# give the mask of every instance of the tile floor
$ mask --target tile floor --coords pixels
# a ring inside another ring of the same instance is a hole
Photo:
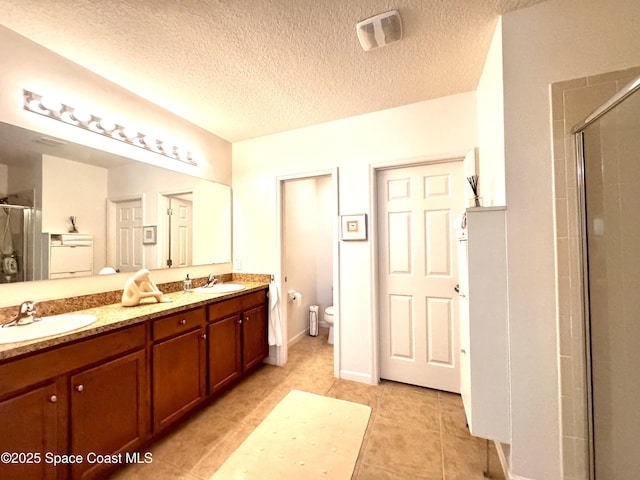
[[[192,417],[168,436],[146,448],[153,456],[153,463],[126,467],[110,477],[117,480],[150,479],[172,479],[197,480],[208,479],[289,391],[297,389],[369,405],[372,412],[352,479],[357,480],[397,479],[402,480],[480,480],[485,478],[487,441],[469,436],[460,396],[387,381],[374,386],[333,378],[333,347],[326,343],[328,329],[321,329],[321,336],[304,338],[289,350],[289,362],[283,368],[265,364],[234,388]],[[504,480],[495,448],[490,444],[490,478]]]

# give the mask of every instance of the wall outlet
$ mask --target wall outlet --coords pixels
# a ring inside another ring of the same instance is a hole
[[[240,257],[236,257],[234,260],[234,270],[237,271],[241,271],[242,269],[242,262]]]

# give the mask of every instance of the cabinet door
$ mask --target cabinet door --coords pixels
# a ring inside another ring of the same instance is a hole
[[[200,328],[153,345],[153,423],[155,432],[164,428],[193,408],[206,396],[206,349],[204,328]]]
[[[57,453],[58,436],[63,434],[63,428],[59,421],[59,414],[64,411],[63,401],[59,396],[59,388],[54,382],[40,387],[35,388],[15,397],[0,402],[0,418],[2,434],[0,434],[0,452],[21,453],[39,453],[39,460],[34,457],[17,458],[21,463],[0,463],[0,478],[21,480],[30,479],[56,479],[56,472],[53,466],[45,462],[45,453],[50,452]],[[60,479],[65,477],[64,472],[60,472]],[[58,467],[61,471],[67,467]],[[24,463],[29,460],[34,463]]]
[[[243,315],[243,370],[247,370],[259,363],[268,355],[268,348],[266,334],[266,311],[265,306],[261,305],[247,311]]]
[[[209,357],[209,393],[212,394],[220,390],[240,376],[242,372],[241,347],[241,325],[242,321],[240,315],[234,315],[212,323],[208,327]]]
[[[85,458],[89,452],[105,455],[112,455],[126,450],[130,450],[144,438],[148,422],[145,351],[141,350],[94,367],[72,376],[70,397],[71,407],[71,450],[73,454],[81,454]],[[84,478],[95,475],[96,471],[106,468],[109,464],[99,463],[92,464],[85,462],[72,465],[72,478]]]

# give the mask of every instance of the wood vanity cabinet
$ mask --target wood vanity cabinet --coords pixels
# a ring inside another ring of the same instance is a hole
[[[107,455],[116,454],[130,450],[143,439],[146,432],[145,402],[141,402],[146,384],[146,358],[144,349],[98,365],[71,376],[70,407],[71,407],[70,428],[71,451],[86,458],[90,452]],[[94,471],[102,470],[109,466],[101,462],[93,464],[86,462],[71,465],[72,479],[92,476]]]
[[[154,432],[160,431],[173,423],[205,399],[206,395],[206,309],[202,307],[159,319],[153,321],[152,329],[153,335],[152,359],[153,427]]]
[[[208,332],[209,393],[213,394],[223,389],[242,376],[246,372],[261,362],[268,354],[268,349],[266,333],[266,291],[259,291],[207,306],[209,319]]]
[[[65,421],[61,416],[64,409],[60,407],[66,403],[60,397],[60,393],[65,387],[58,382],[52,381],[31,389],[0,402],[0,421],[2,428],[2,433],[0,437],[0,451],[18,454],[25,452],[37,452],[42,455],[46,452],[56,452],[60,443],[64,444],[63,426]],[[33,478],[52,480],[58,478],[55,468],[50,464],[45,463],[41,455],[39,460],[33,457],[26,460],[34,463],[0,463],[0,478],[11,480],[21,480]]]
[[[85,455],[90,452],[103,455],[113,455],[136,448],[148,435],[148,393],[145,326],[140,325],[6,362],[0,364],[0,420],[2,427],[0,438],[0,451],[30,453],[39,454],[39,463],[23,464],[0,464],[0,478],[15,478],[76,479],[93,477],[109,468],[109,464],[88,462]],[[46,456],[57,454],[83,455],[83,463],[53,466]]]
[[[40,461],[23,457],[20,464],[0,463],[0,479],[24,480],[33,478],[49,480],[85,479],[101,477],[118,466],[100,461],[88,461],[88,453],[113,457],[128,452],[134,452],[207,399],[214,396],[261,362],[268,354],[266,331],[266,290],[261,290],[91,337],[0,362],[0,452],[38,453]],[[45,455],[82,455],[82,463],[68,463],[55,467],[45,460]]]

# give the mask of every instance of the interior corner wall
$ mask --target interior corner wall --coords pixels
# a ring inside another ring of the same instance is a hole
[[[512,419],[511,474],[517,478],[555,480],[562,478],[559,407],[558,362],[558,329],[556,297],[556,261],[553,200],[552,119],[550,108],[550,83],[628,68],[640,64],[640,38],[637,34],[637,26],[640,22],[640,3],[636,0],[550,0],[535,6],[506,14],[503,18],[503,46],[507,223],[510,341]]]
[[[503,74],[502,39],[502,19],[500,18],[497,23],[477,89],[478,129],[479,167],[478,169],[480,196],[484,198],[484,206],[505,205],[505,162],[504,139],[504,106],[503,93],[504,89]]]
[[[373,191],[370,182],[371,166],[381,162],[402,161],[412,162],[421,158],[466,153],[477,146],[476,115],[476,99],[474,91],[373,113],[233,144],[233,243],[235,271],[273,273],[279,269],[280,254],[277,250],[277,216],[276,196],[278,177],[306,174],[338,168],[340,214],[370,213]],[[344,378],[371,383],[377,382],[372,369],[374,328],[373,300],[375,287],[372,283],[375,266],[370,242],[340,242],[338,248],[340,276],[340,375]],[[375,235],[375,221],[370,217],[369,235]]]

